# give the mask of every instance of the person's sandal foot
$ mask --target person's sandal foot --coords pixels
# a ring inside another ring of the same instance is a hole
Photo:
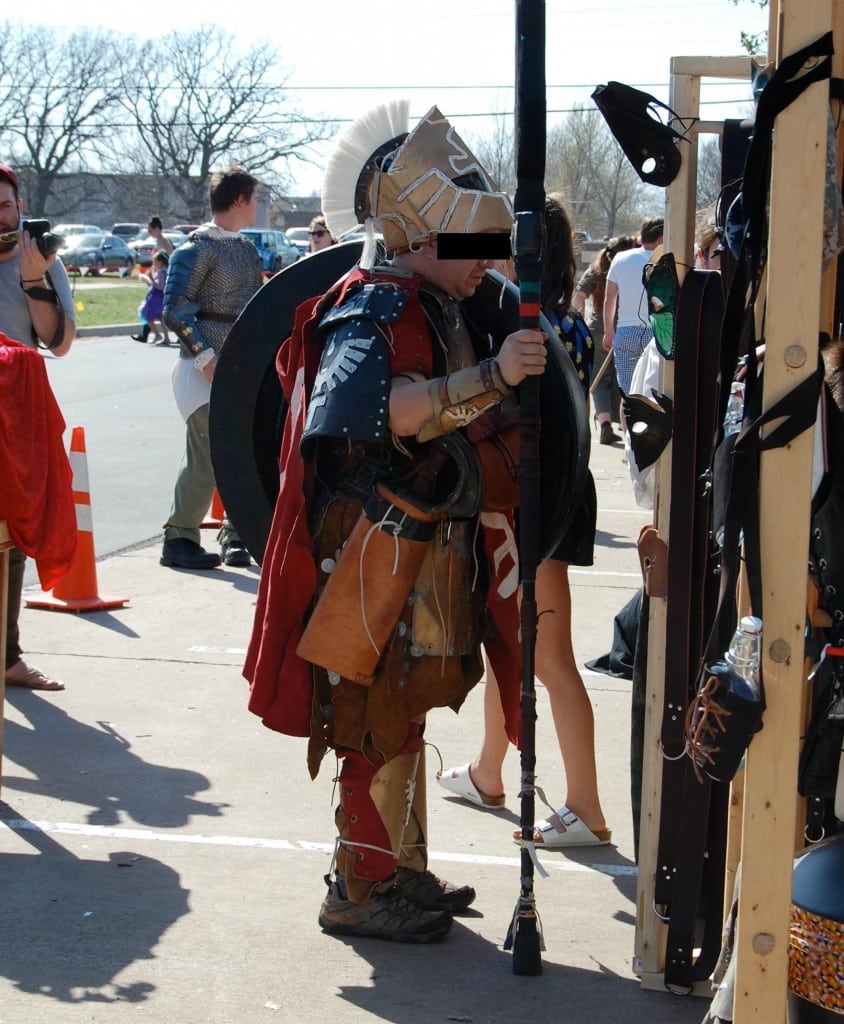
[[[533,840],[537,848],[560,849],[608,845],[611,841],[612,833],[609,828],[590,830],[568,807],[564,806],[546,819],[538,820],[534,825]],[[523,842],[521,830],[517,830],[513,832],[513,840],[520,846]]]
[[[18,687],[32,690],[57,692],[65,690],[65,685],[62,681],[50,677],[35,667],[28,666],[21,660],[5,672],[5,686],[10,687]]]
[[[436,774],[436,780],[440,785],[451,793],[476,806],[487,809],[497,809],[505,806],[506,800],[506,795],[492,796],[481,791],[472,780],[469,763],[452,769],[446,769]]]

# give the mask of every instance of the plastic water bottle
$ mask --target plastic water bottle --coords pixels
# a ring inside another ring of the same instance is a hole
[[[729,692],[744,700],[758,702],[761,698],[761,691],[759,683],[759,671],[761,647],[762,620],[754,616],[745,616],[741,620],[722,661],[710,666],[707,671],[727,682]]]
[[[744,384],[741,380],[732,382],[723,425],[723,431],[724,437],[739,433],[741,429],[744,409]]]

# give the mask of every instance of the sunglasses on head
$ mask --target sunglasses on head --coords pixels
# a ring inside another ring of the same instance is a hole
[[[314,236],[320,238],[324,236],[328,233],[325,229],[319,228],[320,229],[310,230],[308,232],[309,235]]]

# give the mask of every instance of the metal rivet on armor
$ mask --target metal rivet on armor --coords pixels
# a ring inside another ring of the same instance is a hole
[[[791,646],[786,640],[779,638],[771,643],[769,650],[769,654],[772,660],[778,663],[787,663],[791,656]]]
[[[330,685],[335,686],[339,684],[341,677],[338,673],[329,670],[328,675],[328,680]]]
[[[828,596],[833,597],[837,595],[837,588],[833,585],[830,584],[825,587],[825,592]]]
[[[807,358],[807,354],[805,348],[799,344],[794,344],[787,347],[784,354],[784,358],[786,365],[792,368],[798,368],[804,365]]]
[[[410,655],[414,657],[420,657],[424,655],[424,650],[422,646],[418,644],[412,644],[409,649]]]
[[[397,633],[399,637],[404,637],[407,632],[407,623],[400,621],[397,625]]]
[[[840,609],[834,610],[833,617],[834,621],[841,622],[844,617],[844,612]]]
[[[820,539],[822,535],[821,529],[817,527],[815,527],[813,533],[815,539]]]
[[[821,558],[818,563],[819,567],[821,570],[825,570],[827,567],[827,563],[826,559]]]
[[[406,678],[402,677],[398,680],[397,687],[398,691],[403,691],[406,686],[407,682]]]
[[[324,573],[329,574],[336,568],[336,561],[331,558],[326,558],[321,561],[320,566],[321,569]]]

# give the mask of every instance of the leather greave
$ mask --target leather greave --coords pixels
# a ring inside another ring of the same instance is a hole
[[[426,862],[424,770],[421,776],[421,791],[416,785],[422,748],[419,723],[412,723],[407,739],[397,756],[382,764],[371,764],[358,752],[344,753],[340,777],[340,804],[335,815],[339,836],[336,864],[338,872],[344,876],[348,898],[354,902],[365,902],[375,885],[390,878],[400,865],[423,870]]]

